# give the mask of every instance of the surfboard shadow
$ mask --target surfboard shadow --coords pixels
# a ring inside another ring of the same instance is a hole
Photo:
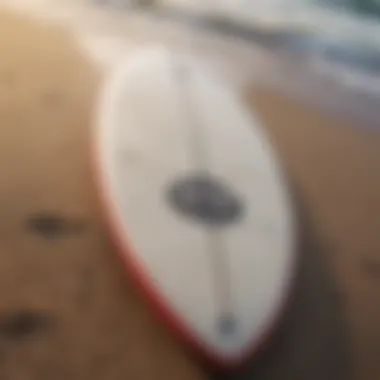
[[[350,371],[349,346],[346,321],[343,311],[342,300],[326,259],[326,250],[331,248],[325,246],[316,235],[304,205],[297,200],[300,234],[298,268],[293,292],[282,322],[278,330],[263,351],[238,371],[231,373],[213,373],[209,376],[214,380],[292,380],[296,379],[303,380],[348,380]]]

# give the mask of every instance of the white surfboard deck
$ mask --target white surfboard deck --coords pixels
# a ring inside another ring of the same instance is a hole
[[[148,292],[174,325],[209,358],[225,366],[232,366],[246,357],[261,344],[277,319],[287,295],[293,272],[294,253],[294,225],[289,195],[275,157],[258,121],[249,116],[238,100],[238,96],[216,77],[206,71],[191,58],[171,52],[163,47],[156,47],[129,57],[116,68],[103,89],[99,106],[96,143],[99,180],[111,226],[127,264],[135,271]]]

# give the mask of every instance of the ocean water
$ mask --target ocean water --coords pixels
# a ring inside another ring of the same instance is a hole
[[[0,8],[12,9],[38,19],[64,27],[77,42],[79,47],[102,69],[106,71],[116,65],[119,58],[128,54],[132,54],[141,47],[157,44],[162,44],[197,57],[203,64],[241,90],[248,86],[263,86],[285,93],[313,106],[325,108],[344,116],[361,118],[359,125],[370,124],[379,130],[377,111],[380,106],[380,23],[377,16],[357,10],[338,0],[144,0],[143,4],[136,0],[0,0]],[[184,12],[223,17],[245,28],[257,28],[267,32],[293,29],[300,36],[305,34],[307,39],[296,39],[296,43],[290,39],[290,49],[277,49],[263,47],[252,41],[247,41],[207,32],[195,24],[191,27],[158,18],[140,11],[141,6],[156,9],[180,9]]]
[[[236,41],[225,44],[222,54],[208,57],[214,68],[221,68],[221,62],[229,63],[224,67],[240,85],[247,82],[266,86],[285,92],[314,106],[321,107],[349,118],[358,118],[360,125],[366,125],[378,129],[377,111],[380,106],[380,0],[156,0],[148,2],[150,6],[161,8],[176,8],[186,12],[194,12],[225,18],[245,28],[254,27],[268,32],[293,30],[297,36],[296,40],[288,39],[291,49],[286,50],[261,49],[253,43],[237,45]],[[216,40],[208,40],[204,45],[203,53],[217,46]],[[113,0],[108,0],[108,6],[112,7]],[[194,33],[189,40],[195,42]],[[308,38],[298,38],[304,35]]]
[[[357,17],[363,17],[370,18],[376,20],[380,20],[380,2],[377,0],[314,0],[315,3],[322,7],[326,7],[333,8],[339,11],[348,13]]]

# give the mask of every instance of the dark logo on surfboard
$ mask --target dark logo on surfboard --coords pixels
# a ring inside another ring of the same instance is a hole
[[[168,193],[169,202],[175,210],[185,216],[194,220],[210,226],[223,226],[234,223],[241,218],[244,212],[243,202],[228,185],[219,180],[214,177],[201,173],[179,179],[174,182],[171,186]]]

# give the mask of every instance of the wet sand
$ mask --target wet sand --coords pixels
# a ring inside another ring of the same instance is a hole
[[[103,225],[90,173],[89,135],[92,119],[92,109],[102,73],[81,51],[68,34],[61,30],[5,13],[0,13],[0,203],[2,212],[0,219],[0,379],[163,379],[199,380],[211,376],[152,316],[125,275]],[[306,214],[301,217],[301,226],[310,225],[302,235],[300,247],[300,273],[295,285],[295,295],[282,326],[260,361],[239,373],[237,378],[274,379],[347,379],[347,373],[351,368],[357,380],[371,380],[380,376],[378,357],[380,342],[380,175],[380,136],[375,133],[360,131],[336,119],[308,109],[272,93],[252,88],[245,100],[261,117],[294,183]]]

